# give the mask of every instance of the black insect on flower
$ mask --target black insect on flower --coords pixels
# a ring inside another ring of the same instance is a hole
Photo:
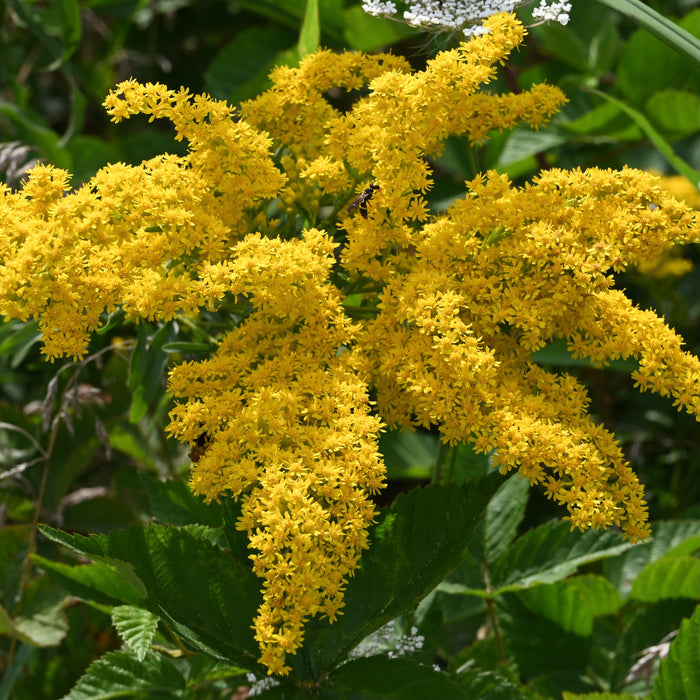
[[[376,190],[381,188],[373,183],[369,183],[371,184],[347,207],[347,211],[350,212],[358,206],[359,210],[363,218],[367,219],[367,204]]]

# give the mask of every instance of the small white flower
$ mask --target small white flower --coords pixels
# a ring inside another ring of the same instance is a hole
[[[489,32],[482,25],[485,20],[492,15],[502,12],[513,12],[520,4],[525,4],[525,0],[405,0],[406,8],[403,14],[403,20],[413,26],[438,29],[462,30],[466,36],[475,36]],[[568,23],[571,6],[570,2],[541,0],[540,5],[533,12],[533,17],[541,22],[554,21],[564,24]],[[388,0],[364,0],[362,9],[369,14],[380,16],[391,16],[397,12],[395,3]]]

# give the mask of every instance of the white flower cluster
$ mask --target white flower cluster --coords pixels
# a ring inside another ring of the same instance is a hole
[[[258,679],[256,675],[252,673],[248,673],[246,676],[247,681],[251,684],[251,686],[248,691],[248,698],[260,695],[264,692],[273,687],[280,685],[278,681],[273,677],[269,676],[261,679]]]
[[[423,648],[424,637],[418,634],[417,627],[412,627],[409,634],[402,634],[396,622],[393,620],[366,638],[350,652],[348,659],[362,658],[386,653],[389,658],[399,658]]]
[[[541,20],[542,22],[553,21],[563,25],[567,24],[569,20],[569,13],[571,9],[571,3],[567,2],[555,2],[547,3],[546,0],[541,0],[539,7],[533,9],[532,14],[533,18]]]
[[[430,28],[461,29],[466,36],[474,36],[488,31],[482,26],[483,21],[492,15],[502,12],[512,12],[519,5],[524,4],[523,0],[405,0],[406,9],[403,14],[403,19],[410,25]],[[564,25],[569,21],[570,2],[541,0],[539,7],[533,10],[533,18],[543,21],[556,21]],[[398,12],[395,2],[388,0],[364,0],[363,9],[366,13],[377,16],[392,16]]]

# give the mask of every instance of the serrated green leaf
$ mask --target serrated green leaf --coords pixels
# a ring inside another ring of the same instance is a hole
[[[32,560],[65,588],[71,595],[80,599],[106,605],[112,605],[125,602],[137,605],[141,602],[142,596],[137,588],[132,583],[125,580],[123,576],[103,561],[96,561],[88,565],[73,566],[49,560],[38,555],[33,555]]]
[[[157,616],[142,608],[127,606],[120,606],[113,609],[112,614],[112,621],[124,643],[132,649],[139,661],[143,661],[149,649],[156,632],[159,620]]]
[[[529,482],[516,474],[511,476],[490,501],[485,512],[485,516],[480,523],[470,546],[469,551],[477,561],[492,563],[503,554],[516,536],[518,527],[523,518],[528,498],[529,488]]]
[[[664,638],[678,629],[683,619],[691,616],[695,607],[694,602],[687,599],[666,599],[655,603],[628,608],[630,612],[624,616],[625,624],[621,635],[619,627],[616,623],[611,631],[614,640],[609,648],[614,649],[610,679],[614,687],[621,687],[625,685],[624,681],[630,670],[650,648],[659,645]]]
[[[131,654],[123,652],[109,652],[100,659],[91,664],[75,686],[62,700],[109,700],[113,698],[136,697],[153,697],[159,694],[169,698],[180,697],[185,687],[185,680],[173,662],[165,657],[151,652],[142,660]]]
[[[677,554],[682,555],[697,549],[696,539],[700,534],[700,520],[683,520],[682,521],[658,522],[653,524],[651,541],[636,545],[620,556],[605,562],[604,574],[617,588],[623,596],[628,595],[633,582],[644,567],[662,557],[671,551]],[[685,544],[689,539],[690,545]],[[688,551],[685,546],[691,547]]]
[[[540,583],[550,583],[565,578],[583,564],[615,556],[629,549],[633,545],[623,542],[619,533],[612,531],[601,532],[592,530],[583,533],[571,531],[567,523],[556,521],[542,525],[528,532],[516,541],[512,547],[495,563],[491,570],[491,582],[494,594],[521,589]]]
[[[700,696],[700,606],[698,606],[690,619],[683,621],[678,636],[671,645],[669,654],[661,663],[652,694],[650,700],[697,700]]]
[[[634,599],[651,602],[666,598],[685,598],[700,599],[700,560],[690,556],[678,557],[667,556],[646,566],[634,580],[630,597]]]
[[[251,628],[252,621],[262,600],[259,580],[253,573],[247,560],[236,559],[230,552],[220,549],[204,539],[197,539],[184,530],[151,523],[147,526],[132,525],[129,529],[102,535],[86,537],[64,533],[44,526],[41,531],[47,536],[91,557],[107,557],[112,565],[120,561],[125,574],[137,579],[148,595],[142,605],[161,617],[180,635],[205,653],[250,669],[259,669],[256,660],[259,654]]]
[[[408,659],[391,659],[385,656],[376,656],[350,661],[332,675],[332,687],[343,697],[362,698],[362,700],[425,700],[429,698],[438,698],[442,700],[467,700],[471,697],[445,674],[437,671],[430,667]]]
[[[348,582],[343,613],[332,626],[327,621],[314,618],[307,623],[305,644],[297,656],[290,659],[300,678],[318,678],[325,670],[337,666],[361,640],[400,614],[412,609],[457,566],[465,551],[487,503],[503,482],[505,478],[496,472],[480,480],[457,485],[433,485],[401,495],[383,515],[371,534],[371,546],[362,556],[361,567]]]
[[[472,669],[457,673],[456,679],[460,686],[467,691],[469,700],[526,700],[526,696],[511,683],[509,679],[497,673]]]

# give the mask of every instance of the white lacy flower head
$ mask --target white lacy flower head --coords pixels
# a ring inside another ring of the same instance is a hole
[[[390,622],[366,638],[350,652],[348,659],[362,658],[385,653],[390,658],[398,658],[409,655],[421,649],[424,643],[424,637],[419,635],[417,627],[412,627],[409,633],[403,633],[395,620]]]
[[[502,12],[512,12],[520,5],[527,4],[522,0],[405,0],[401,4],[406,6],[402,19],[409,24],[426,28],[457,30],[462,30],[465,36],[475,36],[488,31],[481,25],[489,16]],[[541,0],[539,7],[533,10],[533,17],[541,22],[555,21],[565,25],[569,19],[570,3],[548,0]],[[395,2],[388,0],[363,0],[363,10],[371,15],[393,17],[399,11]]]

